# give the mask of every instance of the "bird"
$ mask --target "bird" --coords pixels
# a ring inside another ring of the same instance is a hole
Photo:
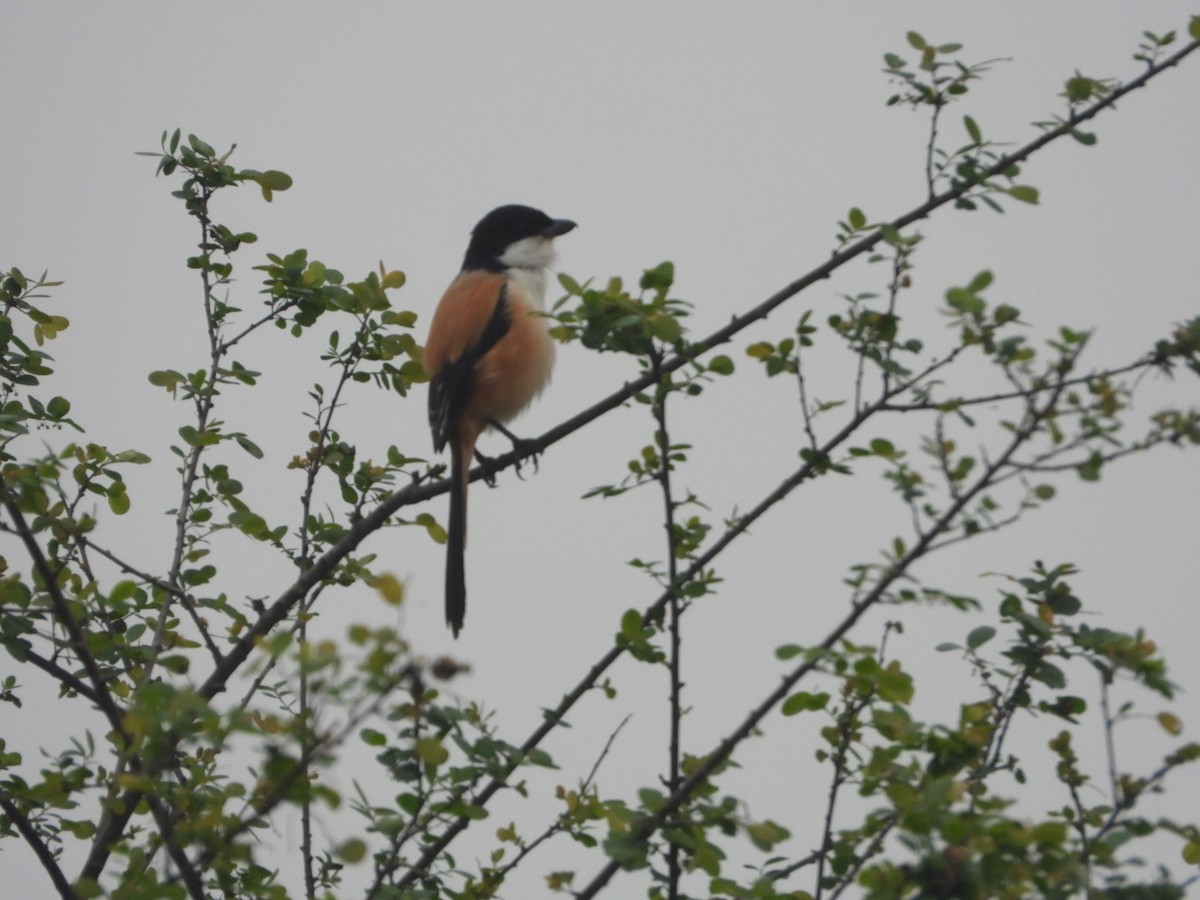
[[[556,259],[554,240],[577,227],[572,220],[556,218],[529,206],[511,204],[490,210],[473,228],[461,269],[436,305],[421,358],[430,380],[427,409],[436,453],[450,447],[450,503],[446,543],[445,602],[446,621],[456,639],[464,624],[466,602],[464,557],[469,469],[479,434],[492,427],[513,438],[504,425],[524,410],[546,388],[555,360],[555,344],[549,333],[549,320],[536,314],[544,311],[546,272]]]

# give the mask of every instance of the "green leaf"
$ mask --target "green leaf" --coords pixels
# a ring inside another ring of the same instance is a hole
[[[774,346],[768,342],[761,341],[750,345],[746,349],[746,354],[752,358],[759,360],[764,360],[770,358],[774,352]]]
[[[950,288],[945,294],[947,302],[950,307],[959,311],[978,315],[982,313],[985,307],[984,301],[973,293],[963,288]]]
[[[1026,185],[1016,185],[1008,189],[1009,195],[1019,201],[1031,204],[1038,204],[1039,191],[1034,187]]]
[[[917,50],[921,51],[925,49],[927,45],[926,42],[920,34],[914,31],[910,31],[906,33],[906,38],[910,46]]]
[[[293,183],[292,177],[282,171],[274,170],[268,170],[259,174],[255,179],[257,183],[273,191],[281,191],[289,189]]]
[[[974,144],[978,144],[982,143],[982,136],[980,128],[974,119],[967,114],[964,118],[964,126],[967,132]]]
[[[449,752],[437,738],[431,737],[424,737],[417,740],[415,746],[416,756],[428,767],[435,767],[449,760]]]
[[[681,327],[676,319],[668,315],[659,315],[651,314],[646,321],[646,326],[650,335],[667,344],[673,344],[680,339],[682,332]]]
[[[1101,471],[1103,464],[1103,458],[1097,453],[1093,453],[1091,457],[1084,463],[1079,466],[1077,471],[1082,480],[1093,482],[1099,480]]]
[[[263,459],[263,451],[257,445],[244,435],[239,434],[234,436],[235,440],[239,446],[256,459]]]
[[[63,819],[59,822],[64,829],[74,837],[81,840],[86,840],[92,837],[96,831],[96,827],[94,823],[86,820],[78,821]]]
[[[354,838],[346,841],[339,846],[336,851],[336,856],[344,862],[352,864],[360,862],[365,856],[367,851],[367,846],[365,842],[360,839]]]
[[[1065,92],[1067,97],[1070,102],[1075,103],[1086,101],[1092,94],[1095,84],[1094,80],[1081,75],[1077,75],[1067,80],[1065,87]]]
[[[977,293],[989,287],[995,278],[990,270],[983,270],[976,275],[968,285],[967,290],[972,293]]]
[[[1189,22],[1188,29],[1189,36],[1194,40],[1200,41],[1200,15],[1192,17]],[[1200,862],[1200,858],[1192,861],[1195,862]]]
[[[368,728],[365,728],[360,731],[360,738],[369,746],[384,746],[387,740],[386,736],[382,733],[376,730]]]
[[[199,155],[208,158],[212,158],[216,155],[214,149],[208,144],[193,134],[189,134],[188,139],[189,147]]]
[[[131,503],[125,488],[125,485],[121,482],[114,482],[109,488],[106,493],[108,504],[112,512],[117,515],[123,515],[130,509]]]
[[[966,639],[967,647],[973,650],[978,648],[992,639],[996,635],[996,630],[993,626],[983,625],[972,630],[968,635]]]
[[[790,832],[785,828],[770,820],[752,824],[746,826],[747,835],[757,848],[765,852],[770,850],[777,844],[785,840],[790,836]]]
[[[895,447],[891,442],[883,438],[876,438],[870,441],[870,449],[873,454],[885,457],[891,457],[895,455]]]
[[[191,446],[206,446],[218,444],[220,440],[220,435],[214,432],[208,431],[200,432],[194,426],[187,425],[179,428],[179,433],[185,442]]]
[[[136,582],[129,580],[122,580],[113,586],[109,594],[109,602],[115,604],[131,599],[136,593],[138,589]]]
[[[385,572],[375,577],[369,581],[370,586],[374,588],[389,605],[398,606],[403,602],[405,590],[404,584],[394,574]]]
[[[910,702],[914,694],[914,690],[911,676],[901,670],[898,662],[893,661],[880,671],[878,677],[878,690],[880,698],[888,702],[906,704]]]
[[[139,451],[131,450],[126,450],[113,455],[111,459],[115,462],[143,465],[151,462],[151,457]]]
[[[860,230],[866,226],[867,222],[867,218],[861,209],[854,207],[849,211],[848,218],[849,225],[855,230]]]
[[[731,375],[734,371],[734,364],[728,355],[718,355],[708,362],[708,370],[719,375]]]
[[[149,382],[153,385],[166,388],[169,391],[173,392],[178,384],[186,381],[185,376],[178,372],[173,370],[161,370],[151,372],[148,377]]]
[[[1058,615],[1069,616],[1077,614],[1082,609],[1082,604],[1079,599],[1069,594],[1064,593],[1051,595],[1047,602],[1051,609]]]
[[[578,296],[582,294],[582,287],[572,278],[568,275],[560,272],[558,275],[558,280],[560,285],[567,294],[574,296]]]
[[[187,673],[190,667],[190,660],[187,656],[176,654],[174,655],[160,656],[157,658],[160,665],[169,671],[175,674],[182,675]]]
[[[674,279],[674,264],[670,261],[664,261],[654,268],[645,270],[640,281],[640,288],[647,290],[656,290],[665,291],[672,286]]]
[[[1185,862],[1190,865],[1200,865],[1200,840],[1192,840],[1183,847],[1181,855]],[[1200,21],[1200,17],[1195,17],[1192,21],[1192,26],[1189,30],[1198,41],[1200,37],[1196,32],[1200,31],[1196,24]]]
[[[620,632],[622,636],[631,641],[637,641],[642,639],[642,614],[636,609],[630,608],[622,615],[620,628]]]
[[[652,813],[662,808],[665,798],[661,792],[650,788],[643,788],[638,791],[638,796],[641,803],[648,811]]]
[[[806,692],[798,692],[788,697],[781,706],[781,713],[786,716],[792,716],[804,711],[814,711],[824,709],[830,699],[830,694],[824,692],[817,694]]]
[[[1162,728],[1169,734],[1173,736],[1177,736],[1182,733],[1183,728],[1183,724],[1179,718],[1170,712],[1163,711],[1157,714],[1157,720]]]
[[[1061,689],[1065,687],[1067,682],[1065,675],[1061,669],[1043,660],[1032,674],[1033,679],[1041,682],[1054,689]]]

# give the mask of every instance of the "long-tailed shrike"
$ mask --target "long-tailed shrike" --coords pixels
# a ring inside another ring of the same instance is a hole
[[[550,377],[555,354],[546,319],[532,315],[544,310],[545,272],[555,259],[553,240],[576,227],[574,221],[556,219],[528,206],[508,205],[492,210],[474,227],[460,272],[445,292],[436,308],[423,354],[423,365],[430,377],[429,416],[436,451],[451,447],[451,483],[445,590],[446,619],[456,638],[464,623],[466,597],[464,563],[466,528],[466,499],[469,469],[479,434],[489,427],[498,427],[520,413],[542,391]]]

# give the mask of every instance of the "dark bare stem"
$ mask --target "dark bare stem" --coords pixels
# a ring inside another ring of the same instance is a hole
[[[933,106],[933,111],[930,117],[930,129],[926,152],[925,171],[928,197],[932,198],[935,194],[936,186],[936,179],[934,169],[934,163],[940,115],[945,103],[940,98]]]
[[[188,526],[200,461],[205,446],[198,442],[189,449],[183,464],[180,501],[176,511],[175,538],[172,560],[166,581],[173,587],[164,597],[151,643],[151,652],[138,682],[139,686],[151,682],[163,646],[173,600],[179,598],[185,606],[189,605],[181,583],[181,576],[188,539]],[[214,320],[212,285],[207,268],[201,268],[203,301],[209,341],[209,366],[202,386],[193,397],[196,417],[196,431],[202,434],[206,430],[214,404],[221,352],[218,324]],[[211,196],[211,189],[205,188],[202,193],[201,210],[197,215],[201,230],[201,252],[208,242],[210,221],[207,215],[207,203]]]
[[[318,408],[316,418],[319,426],[318,438],[313,447],[307,468],[305,487],[301,498],[302,508],[299,563],[303,570],[311,564],[311,554],[309,523],[313,491],[319,473],[322,469],[324,453],[331,431],[333,415],[338,408],[342,391],[351,378],[361,357],[358,353],[351,352],[341,358],[341,371],[330,402],[323,410]],[[313,853],[311,801],[306,794],[301,806],[301,844],[307,900],[316,900],[315,862]],[[302,716],[310,713],[309,681],[307,669],[301,668],[299,682],[299,702]],[[307,639],[307,626],[308,612],[316,597],[312,596],[301,602],[298,617],[298,635],[302,645]],[[310,758],[309,735],[304,735],[303,758]],[[361,343],[363,333],[361,328],[356,343]]]
[[[846,763],[853,741],[859,714],[869,704],[872,695],[869,693],[861,697],[848,700],[838,723],[838,741],[831,759],[834,771],[830,783],[822,832],[822,850],[817,856],[816,891],[815,898],[819,900],[823,895],[823,883],[828,849],[833,846],[833,824],[839,792],[849,775]]]
[[[271,311],[249,325],[233,337],[220,343],[219,351],[222,355],[254,331],[266,323],[278,320],[281,314],[290,308],[296,305],[298,301],[290,299],[271,309]]]
[[[668,660],[669,676],[670,727],[667,789],[672,792],[676,790],[680,781],[681,748],[680,743],[682,704],[680,616],[681,612],[677,580],[677,539],[675,521],[675,505],[671,482],[671,442],[667,422],[666,404],[671,391],[670,376],[661,375],[662,357],[656,347],[652,347],[649,356],[652,371],[660,376],[654,394],[653,412],[660,463],[658,478],[662,492],[666,538],[669,643],[670,647]],[[667,899],[674,900],[678,897],[681,876],[680,849],[675,842],[667,842]]]
[[[1122,798],[1118,773],[1114,736],[1115,720],[1110,709],[1110,679],[1101,672],[1100,677],[1101,691],[1100,695],[1105,737],[1107,765],[1110,784],[1111,799],[1114,809],[1118,806]]]

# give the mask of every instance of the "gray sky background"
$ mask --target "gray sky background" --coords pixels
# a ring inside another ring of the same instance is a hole
[[[235,165],[288,171],[296,185],[266,206],[249,187],[218,202],[220,220],[260,236],[240,257],[239,306],[254,309],[261,254],[301,248],[356,279],[383,261],[410,279],[393,301],[426,317],[458,266],[470,226],[498,203],[525,202],[581,224],[560,242],[560,269],[579,279],[636,276],[666,258],[677,264],[677,295],[695,302],[694,334],[705,334],[827,258],[839,218],[857,204],[874,220],[898,216],[924,199],[925,114],[883,107],[893,89],[880,71],[886,50],[913,57],[903,37],[912,28],[934,42],[962,41],[966,60],[1004,59],[943,120],[953,142],[970,113],[990,138],[1020,144],[1037,134],[1030,123],[1064,111],[1059,90],[1071,72],[1130,79],[1141,69],[1130,57],[1143,30],[1185,30],[1191,3],[824,4],[217,4],[8,4],[0,15],[6,48],[0,56],[0,263],[64,280],[51,305],[73,323],[53,347],[61,392],[97,442],[149,451],[156,467],[132,473],[134,512],[105,533],[148,568],[166,566],[169,522],[147,530],[145,512],[176,505],[171,443],[188,410],[145,381],[151,369],[200,367],[205,356],[197,281],[185,267],[196,230],[141,150],[157,150],[160,132],[180,126],[222,149],[236,141]],[[1020,307],[1037,343],[1062,324],[1099,329],[1084,365],[1091,368],[1132,360],[1175,322],[1196,314],[1200,62],[1191,59],[1097,120],[1098,147],[1061,142],[1026,166],[1022,179],[1042,190],[1039,207],[1009,203],[1007,214],[942,212],[918,227],[926,237],[901,314],[927,342],[952,340],[935,311],[945,290],[987,267],[997,275],[988,299]],[[456,645],[443,627],[440,550],[415,529],[376,534],[369,545],[410,588],[399,622],[420,653],[454,652],[474,668],[452,688],[494,710],[505,737],[516,742],[609,645],[622,610],[645,606],[658,592],[624,561],[661,555],[658,494],[580,501],[586,489],[617,480],[652,431],[640,407],[608,416],[549,451],[536,478],[472,490],[467,629]],[[1113,468],[1098,486],[1063,478],[1058,500],[1012,531],[961,546],[918,571],[929,583],[984,599],[982,617],[925,609],[877,610],[857,636],[876,641],[888,618],[906,622],[889,649],[918,670],[918,717],[954,717],[967,667],[931,648],[993,618],[1001,571],[1024,575],[1034,559],[1081,565],[1073,584],[1098,623],[1127,630],[1144,623],[1185,689],[1176,708],[1193,738],[1199,725],[1197,456],[1168,450]],[[771,650],[782,642],[815,643],[844,615],[846,566],[876,559],[907,518],[878,475],[864,470],[857,479],[817,482],[774,513],[721,562],[722,590],[688,615],[686,749],[705,753],[783,673]],[[801,432],[794,385],[742,370],[675,414],[676,439],[696,446],[676,481],[708,502],[713,522],[753,503],[793,469]],[[308,389],[322,376],[313,347],[271,332],[237,358],[265,374],[261,388],[231,396],[222,418],[268,451],[261,464],[236,458],[253,501],[277,521],[297,510],[300,479],[281,465],[304,447]],[[617,700],[588,699],[546,748],[569,767],[539,787],[585,776],[606,735],[633,712],[598,779],[607,797],[655,784],[665,764],[666,677],[625,661],[613,672]],[[793,831],[796,856],[814,846],[826,781],[811,765],[817,721],[774,718],[723,785]],[[517,428],[534,435],[606,395],[635,373],[627,360],[592,356],[575,346],[561,349],[554,384]],[[369,456],[394,443],[414,454],[429,453],[423,390],[406,403],[366,389],[351,396],[340,431]],[[883,289],[887,273],[859,262],[809,291],[727,349],[743,370],[748,342],[784,337],[804,308],[823,321],[841,294]],[[495,828],[514,817],[529,836],[553,813],[532,801],[503,807],[455,847],[461,862],[489,852]],[[318,628],[339,637],[349,621],[387,621],[397,615],[367,592],[325,596]],[[5,708],[0,733],[29,755],[57,742],[54,714]],[[290,573],[264,553],[228,575],[231,596],[274,594]],[[1149,769],[1167,746],[1153,721],[1124,730],[1122,764]],[[570,846],[556,844],[532,861],[505,896],[537,896],[539,872],[578,864]],[[1187,818],[1198,805],[1200,779],[1189,773],[1151,811]],[[831,362],[814,387],[821,400],[847,396],[845,363]],[[1153,385],[1156,403],[1195,404],[1195,379]],[[14,853],[4,861],[6,883],[42,884],[40,871]],[[281,846],[299,841],[296,819],[276,833]]]

